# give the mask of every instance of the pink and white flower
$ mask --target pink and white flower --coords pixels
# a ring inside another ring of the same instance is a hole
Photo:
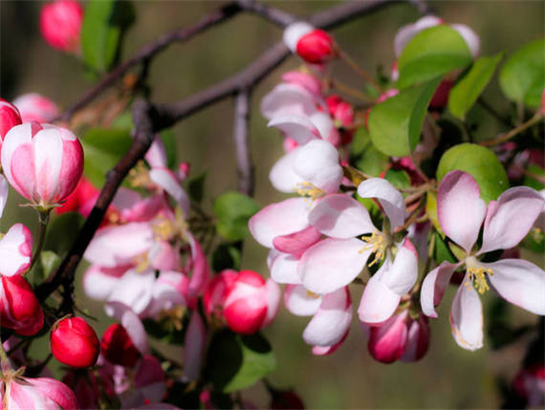
[[[57,104],[51,100],[37,93],[28,93],[18,97],[13,101],[13,105],[19,110],[21,117],[22,123],[30,122],[47,123],[51,121],[60,114]]]
[[[19,125],[22,123],[20,114],[17,108],[12,104],[5,100],[0,98],[0,151],[5,136],[10,129],[17,125]]]
[[[0,381],[0,402],[4,403],[7,409],[14,410],[75,410],[79,408],[78,402],[74,393],[68,386],[61,382],[51,378],[24,378],[19,376],[15,376],[4,381]],[[4,388],[3,384],[5,384],[5,392]]]
[[[19,223],[12,226],[9,230],[0,240],[0,275],[9,276],[20,274],[29,269],[31,262],[33,241],[31,231],[22,224]]]
[[[329,34],[322,30],[316,29],[308,23],[302,22],[296,22],[291,24],[285,29],[283,38],[286,45],[293,53],[297,53],[302,59],[311,64],[323,64],[337,57],[338,52],[335,42]]]
[[[465,252],[465,256],[457,263],[444,262],[428,274],[422,285],[421,302],[423,312],[430,317],[437,317],[435,307],[440,303],[452,275],[458,269],[465,265],[465,276],[454,298],[451,309],[450,318],[453,337],[460,346],[469,350],[475,350],[482,347],[483,334],[482,329],[483,323],[482,307],[479,295],[489,290],[489,283],[506,300],[535,314],[545,315],[545,272],[535,265],[527,261],[518,259],[501,259],[492,263],[480,262],[479,257],[488,252],[514,247],[525,237],[541,212],[545,202],[539,193],[527,187],[515,187],[507,190],[487,205],[480,197],[480,187],[471,175],[461,171],[451,171],[442,179],[438,192],[438,217],[442,231]],[[473,249],[484,222],[482,244],[479,250]]]

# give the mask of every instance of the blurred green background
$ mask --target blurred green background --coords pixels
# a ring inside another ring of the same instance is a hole
[[[496,408],[500,403],[496,384],[498,375],[511,379],[519,368],[529,336],[500,351],[492,351],[486,341],[483,349],[473,353],[458,348],[450,334],[448,313],[454,289],[450,289],[439,311],[440,319],[432,322],[432,343],[427,356],[419,363],[383,365],[372,360],[367,352],[366,340],[356,321],[346,342],[338,352],[328,357],[313,357],[300,336],[309,319],[293,317],[283,309],[274,324],[265,331],[276,353],[278,368],[270,379],[276,386],[296,388],[309,408]],[[241,14],[226,23],[212,29],[183,45],[173,45],[153,61],[150,70],[151,99],[155,102],[176,101],[237,72],[281,38],[281,30],[255,16]],[[83,75],[81,64],[76,58],[56,52],[41,39],[38,28],[39,11],[45,2],[0,0],[0,97],[10,100],[24,93],[37,92],[54,100],[62,107],[66,107],[80,97],[93,83]],[[545,18],[545,3],[538,1],[438,1],[430,3],[435,12],[449,22],[467,24],[480,34],[482,55],[491,55],[504,50],[509,53],[526,43],[544,36]],[[193,176],[207,170],[207,207],[223,191],[237,189],[232,133],[233,103],[228,99],[190,117],[173,128],[177,138],[178,160],[191,162]],[[335,39],[367,70],[372,73],[381,65],[387,74],[394,60],[393,41],[396,30],[420,17],[408,4],[393,4],[386,8],[334,30]],[[143,45],[166,31],[190,24],[222,3],[213,1],[135,1],[137,20],[127,34],[122,59],[129,57]],[[279,80],[280,74],[301,64],[296,58],[291,58],[255,89],[252,97],[251,140],[257,172],[256,200],[263,206],[284,197],[273,190],[267,178],[269,170],[282,153],[281,139],[275,131],[266,128],[266,120],[259,115],[259,101]],[[13,190],[0,226],[3,232],[16,220],[25,222],[36,233],[35,216],[30,209],[17,207],[21,198]],[[333,1],[284,1],[267,3],[300,16],[335,5]],[[265,263],[267,251],[249,238],[242,266],[268,275]],[[510,108],[498,89],[497,80],[493,80],[483,97],[502,112]],[[477,131],[491,136],[502,130],[496,122],[477,108],[471,114],[484,120],[483,126]],[[265,387],[258,385],[244,392],[243,397],[261,406],[267,405]],[[359,79],[340,64],[332,64],[332,71],[346,82],[359,88]],[[513,307],[513,319],[516,324],[535,323],[537,318]],[[82,298],[81,306],[102,318],[102,306]],[[38,355],[43,357],[47,353],[44,344],[35,348]],[[94,325],[100,335],[107,325],[105,321]],[[492,291],[484,295],[485,304],[496,297]],[[354,292],[354,300],[356,307],[361,294]]]

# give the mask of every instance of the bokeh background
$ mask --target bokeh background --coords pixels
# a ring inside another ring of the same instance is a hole
[[[366,338],[355,322],[346,342],[338,352],[328,357],[313,357],[301,337],[308,319],[293,317],[282,309],[276,322],[265,331],[276,353],[277,369],[270,379],[275,386],[296,388],[309,408],[494,408],[499,407],[498,378],[511,379],[518,369],[531,334],[505,349],[493,351],[485,339],[485,348],[473,353],[458,348],[450,334],[448,311],[454,290],[450,289],[439,311],[440,319],[432,322],[432,343],[427,356],[419,363],[383,365],[372,360],[367,352]],[[152,62],[149,79],[153,102],[172,102],[187,96],[237,72],[281,38],[281,30],[255,16],[241,14],[226,23],[212,29],[182,45],[173,45]],[[54,100],[64,108],[79,98],[94,83],[83,75],[81,64],[76,58],[59,53],[48,47],[39,35],[38,22],[42,1],[0,0],[0,97],[10,100],[24,93],[37,92]],[[528,42],[543,37],[545,28],[545,3],[541,1],[431,1],[431,7],[448,22],[468,24],[481,36],[481,54],[491,55],[504,50],[509,53]],[[178,159],[191,162],[193,176],[208,171],[206,208],[210,209],[213,199],[226,190],[236,190],[236,171],[232,138],[233,102],[228,99],[194,115],[175,126]],[[387,73],[394,60],[393,39],[398,28],[419,18],[417,12],[407,4],[394,4],[382,10],[344,25],[333,32],[337,40],[369,73],[382,66]],[[126,36],[122,58],[130,56],[140,47],[168,30],[188,25],[222,3],[214,1],[135,1],[137,20]],[[278,82],[281,73],[298,66],[301,62],[292,57],[255,89],[252,97],[251,140],[257,171],[256,200],[263,205],[283,198],[273,190],[267,178],[269,170],[282,153],[281,139],[275,131],[269,130],[259,112],[260,99]],[[0,230],[5,231],[16,220],[25,222],[36,233],[35,216],[30,209],[16,206],[22,199],[12,190],[5,216],[0,223]],[[284,1],[267,3],[300,16],[335,5],[333,1]],[[265,263],[267,251],[249,239],[245,245],[243,267],[268,275]],[[503,113],[510,107],[499,90],[496,77],[484,94],[484,98]],[[476,132],[488,138],[501,130],[500,125],[477,108],[471,115],[482,117],[483,125]],[[266,391],[261,384],[243,392],[243,397],[262,407],[267,403]],[[359,79],[340,64],[332,64],[332,70],[346,82],[360,87]],[[512,316],[516,324],[534,324],[537,318],[513,307]],[[102,307],[81,295],[80,306],[103,319]],[[33,347],[36,356],[46,357],[47,345],[45,340]],[[496,296],[491,291],[484,295],[485,310]],[[99,334],[107,327],[108,321],[93,324]],[[181,358],[181,351],[175,349],[168,352]],[[356,288],[353,297],[357,302],[360,296]],[[57,373],[58,365],[52,362],[51,369]],[[82,270],[77,279],[80,286]]]

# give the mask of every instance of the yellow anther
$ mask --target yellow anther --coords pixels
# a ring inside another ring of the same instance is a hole
[[[479,294],[483,294],[490,289],[485,275],[493,276],[494,273],[492,269],[479,266],[469,266],[467,269],[467,273],[469,277],[470,281],[465,283],[466,286],[469,286],[470,282],[472,283],[474,287],[479,293]]]
[[[133,262],[135,265],[135,269],[137,273],[140,273],[148,269],[150,265],[150,262],[149,262],[147,253],[143,253],[133,258]]]
[[[309,182],[304,182],[296,185],[294,189],[295,192],[302,196],[307,197],[314,200],[327,194],[321,189]]]
[[[318,299],[320,296],[320,295],[308,290],[306,291],[307,297],[314,299]]]
[[[147,169],[141,160],[134,168],[130,170],[128,177],[128,181],[131,186],[136,188],[137,187],[147,187],[153,183],[150,178],[148,169]]]
[[[158,216],[152,225],[153,231],[155,235],[155,239],[158,241],[166,241],[176,234],[176,228],[174,224],[167,218],[163,216]]]
[[[181,331],[183,327],[183,319],[185,310],[183,306],[177,306],[170,309],[166,309],[160,312],[158,316],[159,321],[163,322],[169,327],[176,330]]]
[[[378,231],[374,231],[370,237],[362,236],[360,239],[368,244],[357,252],[362,253],[370,249],[371,249],[375,256],[372,262],[368,266],[372,266],[377,263],[379,263],[384,258],[388,244],[384,234]]]

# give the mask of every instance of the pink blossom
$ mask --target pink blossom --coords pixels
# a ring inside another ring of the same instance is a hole
[[[33,240],[30,230],[22,224],[19,223],[12,226],[6,234],[0,240],[0,275],[9,276],[20,274],[29,269],[31,263]]]
[[[43,37],[50,46],[61,51],[70,52],[74,52],[78,50],[80,46],[80,34],[83,18],[83,8],[79,2],[74,0],[56,0],[52,3],[47,4],[41,9],[40,22],[40,29]]]
[[[291,51],[298,54],[302,59],[311,64],[323,64],[337,57],[337,47],[331,36],[323,30],[316,29],[307,23],[303,22],[297,22],[289,25],[284,32],[284,42]]]
[[[0,401],[5,404],[6,408],[12,410],[55,410],[59,409],[68,410],[75,410],[79,408],[78,402],[74,393],[68,386],[61,382],[51,378],[32,378],[14,377],[3,382],[6,384],[6,390],[4,394],[0,381]]]
[[[28,93],[18,97],[13,101],[13,105],[17,107],[21,115],[22,123],[31,122],[46,123],[58,116],[59,110],[56,104],[51,100],[37,93]]]
[[[17,125],[19,125],[22,123],[20,114],[17,108],[12,104],[5,100],[0,98],[0,151],[5,136],[10,129]]]
[[[423,283],[421,293],[421,303],[423,312],[430,317],[438,317],[434,307],[440,303],[451,277],[456,270],[465,264],[465,276],[453,300],[450,316],[451,327],[454,338],[461,347],[470,350],[482,348],[482,308],[479,296],[487,291],[490,283],[505,300],[536,314],[545,315],[545,299],[543,291],[545,287],[545,272],[535,265],[525,260],[513,259],[502,259],[492,263],[480,262],[479,257],[487,252],[514,247],[524,238],[543,209],[545,202],[539,193],[527,187],[515,187],[507,190],[487,205],[480,197],[480,187],[471,175],[461,171],[451,171],[442,179],[438,192],[438,217],[442,231],[465,252],[465,257],[455,264],[444,262],[428,274]],[[477,251],[473,249],[484,221],[481,249]]]

